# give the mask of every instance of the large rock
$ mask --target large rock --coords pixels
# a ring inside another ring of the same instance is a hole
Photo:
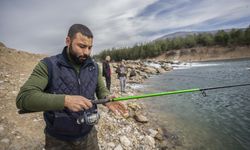
[[[171,64],[165,64],[161,66],[163,67],[162,68],[166,70],[164,71],[171,71],[172,69],[172,68]]]
[[[5,138],[0,141],[0,142],[5,144],[9,144],[10,142],[11,141],[7,138]]]
[[[142,109],[141,106],[134,102],[131,102],[127,104],[127,106],[135,111],[140,110],[138,109]]]
[[[163,74],[161,73],[167,72],[162,68],[157,68],[157,73]]]
[[[132,145],[131,141],[125,136],[121,136],[120,139],[120,141],[122,144],[123,145],[127,147],[128,147]]]
[[[144,72],[140,71],[138,71],[138,73],[143,79],[147,79],[148,78],[148,74]]]
[[[113,149],[116,150],[123,150],[122,146],[120,144],[118,145]]]
[[[155,146],[155,142],[154,138],[150,136],[146,136],[145,138],[145,142],[149,145],[153,147]]]
[[[156,74],[157,72],[157,70],[155,68],[151,67],[145,67],[144,66],[143,71],[150,74]]]
[[[158,133],[159,132],[153,129],[149,129],[149,132],[151,137],[155,137]]]
[[[164,134],[161,128],[158,128],[157,131],[157,133],[154,138],[160,141],[163,141],[164,137]]]
[[[111,142],[110,142],[106,144],[108,145],[107,146],[111,147],[112,148],[116,147],[115,146],[115,143]]]
[[[147,123],[148,121],[147,117],[139,113],[135,113],[134,117],[136,121],[137,121],[141,123]]]
[[[5,134],[5,130],[3,126],[4,125],[0,125],[0,136],[3,136]]]

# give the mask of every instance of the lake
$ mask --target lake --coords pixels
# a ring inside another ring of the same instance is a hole
[[[250,146],[250,86],[245,86],[243,87],[239,87],[211,90],[206,92],[207,96],[205,97],[199,92],[179,94],[144,99],[142,103],[146,104],[150,114],[155,122],[165,129],[177,134],[182,143],[182,149],[200,149],[223,150],[247,150]],[[250,83],[250,59],[244,59],[240,60],[215,61],[194,63],[183,65],[176,65],[174,70],[157,76],[152,77],[144,83],[143,93],[150,93],[185,89],[196,88],[203,88]]]

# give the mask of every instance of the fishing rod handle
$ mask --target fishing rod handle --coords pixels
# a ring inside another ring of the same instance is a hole
[[[98,99],[96,100],[95,100],[90,101],[94,104],[104,104],[108,102],[110,102],[110,100],[108,99]],[[22,110],[18,110],[18,114],[24,114],[37,112],[39,111],[34,111],[24,110],[20,109]]]
[[[95,100],[90,101],[94,104],[104,104],[111,101],[112,100],[106,99],[99,99]]]

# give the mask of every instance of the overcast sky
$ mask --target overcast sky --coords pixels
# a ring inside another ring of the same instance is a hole
[[[94,41],[93,54],[98,53],[104,49],[115,47],[123,47],[132,46],[137,43],[146,42],[153,40],[167,34],[179,31],[202,31],[231,28],[238,28],[250,26],[250,0],[0,0],[0,39],[6,46],[20,50],[23,50],[35,53],[53,54],[60,53],[65,45],[65,38],[69,27],[75,23],[79,23],[87,25],[92,31],[94,35]]]

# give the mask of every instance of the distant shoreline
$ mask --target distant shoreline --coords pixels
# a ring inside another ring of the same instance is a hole
[[[229,47],[225,47],[215,46],[213,47],[198,47],[186,49],[171,50],[155,58],[157,60],[177,61],[186,62],[201,62],[205,61],[224,60],[228,60],[250,58],[250,46],[245,46]]]
[[[236,58],[222,59],[218,59],[210,60],[196,61],[191,62],[193,63],[206,62],[214,62],[227,61],[232,61],[245,60],[250,60],[250,57],[246,57],[244,58]]]

